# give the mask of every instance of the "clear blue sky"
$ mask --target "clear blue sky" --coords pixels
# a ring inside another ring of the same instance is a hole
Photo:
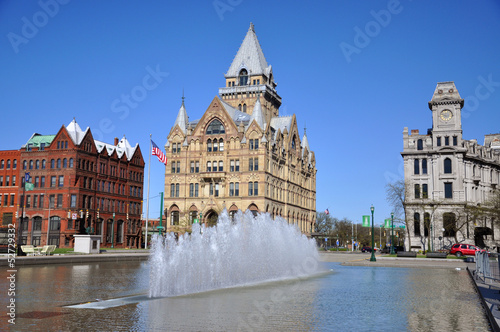
[[[163,146],[179,109],[184,89],[188,115],[192,120],[200,118],[225,82],[223,74],[227,71],[252,21],[267,60],[272,66],[282,100],[281,115],[296,114],[301,135],[306,126],[308,139],[317,161],[317,211],[323,211],[328,207],[333,216],[360,222],[362,214],[369,214],[370,205],[374,203],[376,225],[389,216],[392,208],[386,203],[385,183],[402,177],[402,131],[405,126],[424,132],[433,125],[428,104],[438,81],[454,81],[467,106],[463,111],[463,137],[483,144],[484,134],[500,133],[500,3],[494,0],[476,1],[261,1],[235,0],[205,1],[83,1],[69,0],[14,1],[0,1],[1,97],[0,149],[17,149],[27,141],[32,133],[54,134],[75,117],[82,128],[90,127],[96,138],[112,143],[114,137],[126,136],[133,145],[138,142],[148,163],[149,133],[159,146]],[[151,218],[159,214],[159,192],[163,190],[164,168],[156,159],[151,159]],[[133,93],[141,100],[127,103],[121,97]],[[152,71],[158,72],[157,80],[143,80]]]

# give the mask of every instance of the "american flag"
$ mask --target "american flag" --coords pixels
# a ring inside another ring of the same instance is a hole
[[[154,155],[158,157],[159,161],[166,165],[167,163],[167,159],[165,155],[163,153],[153,141],[151,139],[152,147],[152,155]]]
[[[328,207],[325,211],[325,214],[328,215],[329,215],[329,212]]]

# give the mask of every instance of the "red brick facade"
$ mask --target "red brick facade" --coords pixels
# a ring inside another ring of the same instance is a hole
[[[19,217],[24,203],[24,218],[20,235],[23,243],[37,245],[54,244],[60,247],[74,247],[74,234],[101,234],[101,246],[128,247],[141,247],[141,221],[144,162],[139,146],[131,147],[126,139],[109,144],[94,140],[89,128],[83,132],[74,121],[67,127],[63,126],[55,136],[45,136],[34,134],[27,144],[21,148],[18,169],[20,180],[24,180],[25,174],[29,172],[30,182],[34,185],[34,189],[23,193],[22,182],[18,181],[18,191]]]
[[[20,178],[20,150],[6,150],[4,151],[0,151],[0,221],[0,245],[2,249],[6,249],[8,242],[8,227],[12,228],[15,227],[16,213],[18,205],[18,189]]]

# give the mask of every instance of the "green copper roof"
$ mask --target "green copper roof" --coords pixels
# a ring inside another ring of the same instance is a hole
[[[44,135],[34,134],[27,143],[28,144],[32,144],[33,147],[40,147],[40,144],[43,143],[46,145],[50,145],[51,143],[54,139],[56,135]]]

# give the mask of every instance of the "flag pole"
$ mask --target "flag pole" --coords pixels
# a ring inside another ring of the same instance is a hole
[[[149,218],[149,205],[150,185],[150,171],[152,148],[152,134],[150,134],[149,154],[148,171],[148,178],[147,193],[146,212],[146,228],[145,235],[146,233],[145,245],[145,249],[148,249],[148,238]]]

